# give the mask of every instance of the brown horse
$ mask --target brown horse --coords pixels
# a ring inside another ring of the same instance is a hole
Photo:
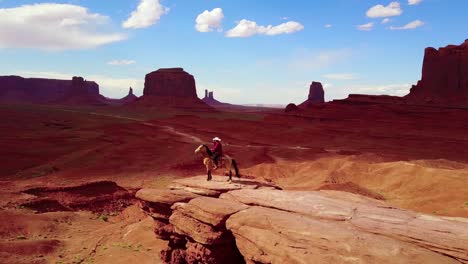
[[[209,147],[205,145],[201,145],[195,150],[195,154],[200,154],[203,158],[203,164],[205,165],[207,172],[207,181],[208,181],[212,180],[212,176],[211,172],[215,170],[215,166],[216,167],[212,158],[212,154],[213,154]],[[229,177],[228,181],[232,183],[232,169],[234,168],[237,177],[240,178],[240,176],[236,161],[227,155],[224,155],[218,159],[218,168],[224,168],[229,171]]]

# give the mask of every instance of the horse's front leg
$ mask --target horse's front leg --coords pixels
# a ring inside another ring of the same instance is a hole
[[[212,170],[208,169],[207,174],[207,181],[211,181],[212,180],[212,176],[211,171]]]
[[[229,170],[229,177],[228,182],[232,182],[232,172],[233,171]]]

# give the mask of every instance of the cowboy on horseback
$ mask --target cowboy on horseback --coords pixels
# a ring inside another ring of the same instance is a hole
[[[213,146],[211,150],[213,154],[212,157],[215,167],[214,169],[217,169],[218,165],[218,161],[221,156],[222,158],[223,153],[221,141],[221,139],[217,137],[216,137],[214,138],[213,139]]]
[[[232,182],[232,170],[234,170],[236,176],[240,178],[240,175],[236,160],[232,158],[228,155],[224,155],[222,150],[221,139],[215,137],[213,140],[214,146],[210,149],[207,145],[203,144],[198,147],[195,151],[195,154],[201,155],[203,159],[203,164],[205,165],[207,173],[207,179],[208,181],[212,180],[212,172],[220,168],[226,169],[229,174],[228,182]]]

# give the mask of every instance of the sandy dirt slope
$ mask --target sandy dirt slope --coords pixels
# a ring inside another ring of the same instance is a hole
[[[285,160],[279,160],[273,164],[262,164],[243,170],[247,174],[265,178],[274,182],[287,189],[301,189],[305,190],[332,189],[348,191],[376,198],[376,195],[396,206],[431,214],[468,217],[468,167],[464,164],[442,160],[390,161],[383,161],[378,156],[372,155],[343,156],[337,155],[324,155],[324,157],[312,161],[298,162],[293,162]]]

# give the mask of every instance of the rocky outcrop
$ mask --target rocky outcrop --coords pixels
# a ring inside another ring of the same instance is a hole
[[[412,87],[410,92],[406,97],[411,103],[422,103],[447,105],[462,106],[468,105],[468,39],[462,45],[449,45],[443,48],[436,49],[431,47],[425,49],[421,80],[417,84]]]
[[[169,68],[165,69],[160,69],[156,71],[150,73],[146,75],[145,80],[144,90],[143,92],[144,96],[169,96],[176,97],[197,98],[195,80],[193,76],[186,72],[181,68]]]
[[[208,90],[205,90],[205,95],[202,101],[209,105],[216,106],[229,105],[225,103],[223,103],[219,101],[214,98],[214,93],[213,91],[209,92]]]
[[[71,83],[69,90],[66,92],[65,96],[57,100],[56,103],[61,104],[84,105],[103,105],[107,104],[105,97],[99,94],[99,87],[98,83],[85,81],[83,77],[73,77]]]
[[[318,82],[313,81],[310,86],[309,91],[308,99],[298,106],[302,107],[306,107],[323,103],[325,102],[324,95],[324,90],[322,84]]]
[[[395,208],[381,201],[348,193],[333,191],[283,191],[267,183],[243,179],[229,184],[224,177],[215,177],[213,181],[207,182],[205,176],[176,180],[170,188],[177,190],[140,190],[136,195],[143,203],[164,204],[164,224],[159,223],[160,216],[143,205],[142,209],[155,219],[155,233],[169,241],[169,247],[160,254],[165,263],[346,263],[352,262],[369,263],[468,263],[468,221],[464,219],[432,216]]]
[[[287,105],[285,109],[285,111],[286,113],[298,111],[299,109],[297,105],[293,103],[291,103]]]
[[[208,183],[205,175],[191,178],[176,180],[169,186],[170,190],[151,190],[143,189],[138,192],[136,196],[141,202],[143,210],[155,220],[155,232],[158,237],[169,241],[169,247],[161,253],[162,260],[167,263],[242,263],[243,259],[235,244],[235,240],[231,232],[226,229],[225,223],[229,216],[247,208],[247,205],[234,201],[218,199],[219,195],[230,191],[244,189],[252,189],[277,188],[270,184],[251,180],[238,181],[232,184],[226,182],[227,177],[215,177]]]
[[[32,78],[25,78],[18,76],[0,76],[0,101],[4,102],[23,103],[57,103],[68,100],[66,98],[78,96],[93,97],[99,101],[104,98],[99,93],[99,85],[94,82],[86,81],[80,77],[75,77],[71,80],[61,80]]]
[[[130,86],[128,95],[120,99],[120,101],[124,104],[135,102],[138,98],[136,95],[134,95],[132,87],[131,88]]]

